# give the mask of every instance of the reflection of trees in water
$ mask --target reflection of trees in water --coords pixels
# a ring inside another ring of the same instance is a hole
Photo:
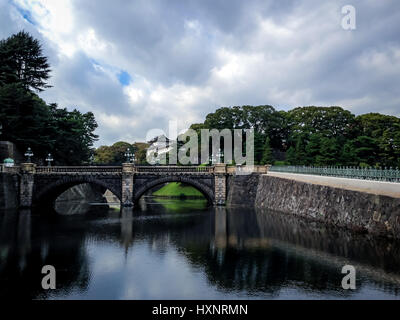
[[[400,241],[391,239],[379,238],[364,234],[359,234],[340,228],[334,228],[318,223],[298,218],[293,216],[257,210],[256,215],[261,237],[265,237],[278,240],[290,244],[299,246],[305,249],[313,249],[328,254],[336,256],[361,264],[367,264],[373,267],[382,269],[387,272],[399,273],[400,269]]]
[[[399,270],[398,242],[382,239],[370,238],[364,235],[355,235],[345,230],[329,228],[290,216],[246,209],[234,209],[216,208],[214,213],[201,211],[191,214],[171,214],[159,207],[154,207],[146,213],[135,212],[127,215],[121,221],[121,241],[127,249],[138,240],[148,242],[150,251],[165,252],[170,245],[176,246],[179,252],[185,255],[193,266],[205,271],[210,282],[219,287],[226,290],[275,293],[290,284],[294,284],[307,290],[324,292],[329,291],[333,294],[337,291],[344,292],[341,288],[341,267],[347,263],[365,263],[366,267],[360,269],[373,279],[374,285],[380,287],[385,286],[385,290],[397,294],[396,283],[399,277],[388,278],[372,267],[380,268],[384,266],[386,271]]]
[[[299,286],[314,290],[331,290],[341,283],[341,273],[318,264],[303,257],[291,254],[270,244],[267,238],[260,237],[260,230],[254,213],[249,210],[241,214],[236,211],[236,215],[231,211],[222,209],[217,212],[213,219],[208,220],[210,230],[215,230],[212,243],[197,243],[190,241],[190,235],[195,234],[195,230],[188,230],[186,241],[180,241],[179,245],[183,247],[183,252],[193,264],[204,269],[210,282],[224,290],[233,291],[263,292],[274,294],[290,283],[295,283]]]
[[[75,228],[73,221],[55,216],[43,218],[37,215],[32,219],[30,210],[19,212],[11,211],[0,215],[0,249],[1,253],[0,266],[0,277],[1,281],[0,296],[9,299],[13,298],[24,299],[45,298],[48,293],[60,293],[61,290],[67,292],[71,289],[85,290],[89,280],[89,266],[83,242],[85,235],[82,229]],[[54,292],[41,289],[41,281],[44,276],[41,272],[41,268],[45,265],[52,265],[56,267],[56,280],[57,288]]]
[[[293,285],[314,292],[328,292],[333,294],[338,290],[343,294],[340,286],[342,277],[341,266],[348,261],[366,266],[361,273],[368,272],[368,278],[373,280],[373,284],[393,293],[398,294],[391,278],[374,271],[380,268],[389,271],[397,271],[400,265],[399,242],[353,234],[347,231],[328,228],[289,216],[247,209],[225,209],[195,210],[190,213],[174,213],[159,206],[150,206],[144,211],[125,209],[120,213],[97,207],[93,208],[94,212],[76,216],[40,215],[31,216],[29,212],[0,214],[0,297],[37,298],[47,295],[40,287],[42,277],[41,266],[49,264],[57,267],[57,286],[67,293],[71,289],[86,290],[90,279],[90,267],[86,250],[87,239],[118,243],[127,251],[137,243],[147,243],[149,251],[166,252],[172,245],[197,269],[204,271],[211,283],[222,290],[255,293],[277,294],[283,288]],[[358,285],[359,290],[366,283],[363,279]]]
[[[341,282],[342,278],[341,267],[348,263],[355,263],[356,268],[371,279],[375,285],[395,294],[399,294],[400,277],[382,271],[398,271],[400,265],[399,242],[353,234],[345,230],[328,228],[289,216],[245,209],[220,209],[216,213],[215,220],[209,221],[210,228],[214,230],[214,240],[211,245],[195,243],[189,239],[195,230],[186,231],[186,242],[180,241],[184,253],[193,264],[203,267],[211,282],[227,290],[240,290],[274,292],[291,283],[308,290],[319,291],[339,291],[342,295]],[[364,285],[363,280],[359,289]]]

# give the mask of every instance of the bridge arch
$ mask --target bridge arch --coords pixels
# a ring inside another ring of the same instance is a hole
[[[143,185],[138,188],[134,193],[134,202],[137,204],[140,198],[149,190],[161,184],[173,182],[182,182],[186,184],[190,185],[194,187],[202,193],[210,204],[214,204],[214,193],[212,189],[208,186],[195,180],[188,177],[182,176],[177,175],[177,176],[172,175],[148,181]]]
[[[77,176],[61,176],[46,183],[46,181],[35,181],[34,189],[35,189],[33,200],[33,205],[41,203],[41,202],[52,203],[64,192],[73,187],[77,185],[86,183],[96,185],[104,188],[110,190],[121,202],[121,197],[120,182],[114,183],[99,178],[95,176],[87,175],[81,175]]]

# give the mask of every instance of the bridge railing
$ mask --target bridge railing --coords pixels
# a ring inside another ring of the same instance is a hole
[[[49,167],[43,166],[39,166],[37,167],[36,168],[36,173],[92,173],[121,173],[122,171],[122,167],[120,166],[55,166]]]
[[[136,172],[143,173],[160,173],[169,172],[169,173],[173,172],[186,173],[184,172],[191,173],[212,173],[214,169],[210,166],[136,166]]]
[[[273,172],[279,172],[290,173],[305,174],[337,177],[368,180],[373,180],[395,182],[400,182],[400,172],[399,168],[383,168],[361,167],[323,167],[301,166],[271,166],[270,171]]]
[[[4,165],[0,165],[0,173],[13,173],[15,174],[20,172],[20,168],[21,167],[17,166],[8,167]]]

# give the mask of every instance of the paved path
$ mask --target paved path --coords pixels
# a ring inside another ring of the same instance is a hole
[[[328,186],[350,190],[364,192],[373,194],[382,195],[393,197],[400,198],[400,183],[365,180],[355,179],[341,178],[325,176],[312,175],[298,174],[289,173],[273,172],[268,172],[267,176],[273,176],[288,179],[304,182],[315,184]]]

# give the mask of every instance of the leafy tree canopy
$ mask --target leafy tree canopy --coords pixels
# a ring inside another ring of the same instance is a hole
[[[24,152],[27,147],[31,147],[34,153],[34,160],[42,165],[48,153],[52,153],[55,163],[61,165],[76,165],[88,163],[93,152],[92,147],[98,136],[94,134],[97,124],[92,112],[82,113],[76,109],[69,111],[54,104],[47,105],[34,91],[41,91],[49,87],[46,82],[49,77],[50,68],[47,62],[47,58],[43,56],[41,46],[37,40],[33,38],[26,32],[22,31],[0,42],[0,120],[3,127],[1,139],[10,141],[15,143],[20,151]]]

